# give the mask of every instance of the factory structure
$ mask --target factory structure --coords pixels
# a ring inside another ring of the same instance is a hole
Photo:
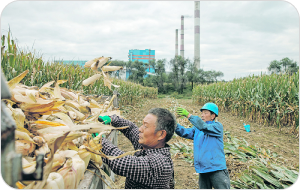
[[[194,4],[195,9],[194,10],[194,60],[198,70],[200,67],[200,1],[195,1]],[[180,56],[184,58],[184,17],[182,14],[181,19],[181,25],[180,44]],[[178,56],[178,29],[175,29],[175,56]]]
[[[143,77],[145,78],[149,75],[154,75],[155,71],[155,68],[151,67],[149,64],[150,60],[154,60],[155,58],[155,50],[149,49],[142,50],[136,49],[130,49],[128,55],[128,61],[133,61],[131,62],[137,61],[142,62],[147,64],[146,68],[145,66],[145,71],[148,73]],[[131,72],[128,68],[124,67],[123,69],[124,70],[119,73],[119,77],[124,80],[128,80],[128,76],[129,77]]]

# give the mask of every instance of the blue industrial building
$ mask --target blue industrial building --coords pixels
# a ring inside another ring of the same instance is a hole
[[[145,63],[149,63],[149,60],[154,60],[155,58],[155,50],[147,49],[143,50],[133,49],[131,50],[129,50],[129,54],[128,55],[129,61],[131,61],[133,62],[137,60],[137,61]],[[148,66],[145,69],[147,73],[155,73],[155,72],[154,68]],[[126,80],[128,79],[129,75],[129,71],[126,71]],[[147,74],[143,77],[147,77],[149,75]]]

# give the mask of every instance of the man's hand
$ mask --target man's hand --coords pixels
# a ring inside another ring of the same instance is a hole
[[[178,107],[176,111],[178,115],[181,115],[187,117],[189,114],[189,112],[183,108]]]
[[[109,116],[105,115],[106,116],[100,116],[98,117],[98,121],[105,124],[106,126],[106,124],[110,124],[111,122],[111,118]]]
[[[111,118],[109,116],[105,115],[106,116],[100,116],[98,117],[98,121],[106,125],[111,123]],[[97,134],[99,133],[93,133],[92,136],[93,138],[99,135]]]

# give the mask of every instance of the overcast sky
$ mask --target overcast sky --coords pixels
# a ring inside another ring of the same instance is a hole
[[[181,15],[185,16],[184,23],[185,27],[184,36],[185,58],[194,59],[194,1],[52,1],[17,1],[5,0],[1,5],[1,35],[7,35],[9,28],[19,47],[30,51],[35,50],[37,54],[42,56],[45,61],[51,61],[55,59],[64,60],[89,60],[101,56],[108,56],[119,60],[128,61],[128,50],[133,49],[151,49],[156,51],[155,59],[164,59],[168,61],[175,56],[175,29],[179,29],[179,48],[180,46],[180,35]],[[238,78],[267,71],[267,67],[271,61],[287,57],[299,63],[299,3],[295,0],[287,1],[200,1],[200,67],[206,71],[211,70],[222,71],[224,75],[223,79],[227,81]]]

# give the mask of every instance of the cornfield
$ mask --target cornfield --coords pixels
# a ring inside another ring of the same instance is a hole
[[[3,35],[1,39],[2,44],[1,53],[1,66],[7,80],[8,81],[14,78],[24,71],[29,69],[29,73],[22,81],[24,85],[41,87],[48,82],[59,79],[62,80],[66,80],[68,81],[60,86],[62,87],[78,91],[84,94],[95,95],[112,95],[113,91],[105,87],[104,84],[103,78],[101,78],[91,85],[87,86],[82,86],[82,81],[90,77],[94,74],[93,70],[76,65],[67,65],[59,62],[51,63],[43,61],[41,57],[38,58],[34,53],[28,52],[28,53],[18,49],[17,45],[13,39],[11,39],[11,35],[9,32],[7,36]],[[144,86],[128,82],[113,78],[111,82],[120,86],[117,90],[120,95],[120,105],[134,105],[143,98],[157,98],[158,91],[157,88],[145,87]],[[8,46],[5,51],[4,46]]]
[[[244,79],[235,79],[230,82],[220,82],[208,85],[199,85],[193,89],[193,100],[201,104],[208,102],[212,102],[216,103],[221,111],[228,111],[237,116],[245,117],[252,121],[255,121],[261,124],[268,125],[275,125],[280,128],[284,126],[293,126],[290,132],[295,132],[299,125],[299,72],[292,75],[285,74],[275,75],[277,74],[256,76],[250,76]]]

